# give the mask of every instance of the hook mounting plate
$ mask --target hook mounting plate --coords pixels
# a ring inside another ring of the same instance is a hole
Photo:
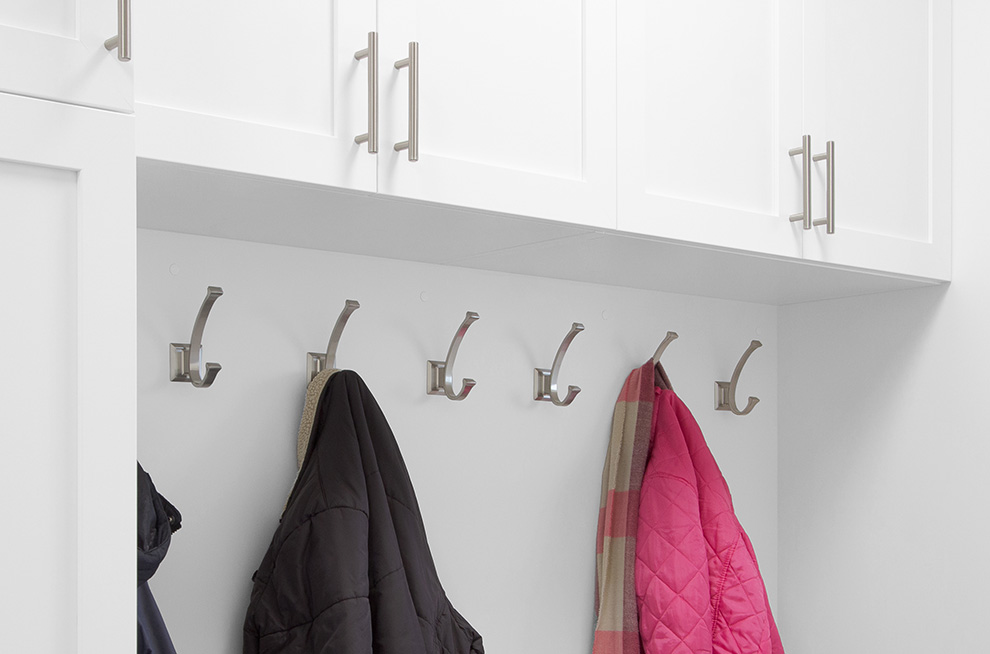
[[[727,411],[731,411],[732,409],[729,399],[730,386],[730,382],[724,381],[716,381],[716,410]]]
[[[191,382],[191,378],[189,374],[190,366],[189,367],[191,343],[171,343],[169,346],[169,361],[170,381],[187,382]]]
[[[319,373],[326,369],[326,364],[327,358],[325,353],[307,352],[307,380],[310,381]]]
[[[442,361],[428,360],[428,365],[427,394],[445,396],[452,400],[458,401],[465,399],[472,388],[476,385],[476,381],[465,377],[462,381],[462,389],[460,393],[454,394],[452,389],[448,392],[445,387],[445,382],[447,367],[447,361]]]
[[[551,369],[534,368],[534,400],[541,401],[551,401],[550,391],[551,377]]]
[[[445,395],[443,384],[444,374],[446,367],[446,361],[428,360],[428,384],[427,395]]]
[[[552,379],[552,369],[534,368],[534,400],[552,402],[559,406],[567,406],[582,389],[578,386],[568,385],[568,394],[563,401],[556,401],[552,393],[557,391],[556,385]]]

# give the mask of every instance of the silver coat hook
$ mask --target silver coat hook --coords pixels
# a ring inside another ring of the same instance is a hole
[[[464,399],[476,384],[475,380],[466,378],[462,380],[463,386],[460,392],[455,394],[453,390],[453,382],[452,369],[456,355],[462,340],[469,326],[475,321],[479,319],[479,313],[469,311],[457,331],[451,344],[445,361],[438,361],[432,360],[428,361],[427,394],[432,395],[444,395],[449,399],[457,401]]]
[[[325,353],[307,352],[307,381],[311,381],[321,371],[334,368],[337,348],[345,326],[351,314],[361,306],[358,301],[349,299],[345,301],[345,306],[339,315],[332,331],[328,345]]]
[[[534,368],[534,401],[550,401],[557,406],[569,406],[581,390],[578,386],[569,385],[566,397],[561,401],[558,392],[558,376],[564,355],[576,335],[585,329],[583,324],[575,322],[561,343],[556,353],[551,369]]]
[[[174,382],[188,382],[198,388],[206,388],[212,385],[221,368],[220,364],[211,362],[205,364],[205,377],[201,375],[202,347],[202,337],[206,322],[213,305],[223,293],[222,287],[209,286],[204,300],[195,321],[189,343],[171,343],[169,347],[170,373],[170,380]]]
[[[654,365],[658,364],[663,353],[670,344],[679,337],[677,333],[672,331],[668,331],[665,337],[658,347],[653,356],[653,363]]]
[[[760,400],[756,397],[750,396],[746,407],[740,411],[735,400],[736,389],[741,371],[751,354],[763,344],[759,341],[753,340],[750,345],[737,364],[729,382],[716,381],[716,410],[729,411],[736,415],[748,415]]]

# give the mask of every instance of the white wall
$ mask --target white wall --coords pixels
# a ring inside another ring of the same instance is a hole
[[[179,651],[185,654],[233,654],[240,651],[240,632],[253,573],[269,543],[295,472],[295,440],[304,393],[306,351],[323,349],[345,299],[357,299],[363,305],[350,319],[338,351],[338,366],[358,370],[375,395],[394,429],[416,489],[441,579],[453,603],[483,636],[489,653],[591,652],[596,527],[602,467],[614,402],[627,373],[648,359],[669,328],[680,333],[663,358],[676,390],[694,412],[733,491],[738,515],[754,541],[772,601],[777,599],[777,312],[776,307],[143,230],[139,234],[139,456],[161,492],[182,510],[184,522],[161,569],[151,583]],[[223,286],[204,333],[204,357],[224,367],[209,390],[168,382],[167,345],[187,340],[207,285]],[[463,403],[425,395],[426,360],[444,358],[453,335],[468,309],[482,316],[468,331],[453,369],[455,378],[474,377],[479,384]],[[550,367],[558,345],[575,320],[585,324],[564,359],[560,382],[584,389],[571,407],[561,408],[531,400],[533,367]],[[751,394],[763,400],[748,417],[714,411],[714,381],[728,379],[737,361],[754,337],[765,343],[750,359],[740,381],[741,404]]]
[[[990,577],[986,545],[990,537],[990,443],[987,412],[990,390],[990,222],[986,190],[990,176],[990,85],[988,81],[990,5],[982,0],[954,0],[953,282],[951,286],[787,307],[780,310],[780,624],[786,649],[801,654],[984,652],[990,650],[983,628],[990,606],[986,590]]]

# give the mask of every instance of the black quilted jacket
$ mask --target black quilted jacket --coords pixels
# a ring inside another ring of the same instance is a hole
[[[374,398],[356,372],[342,371],[331,376],[319,400],[307,454],[270,547],[254,577],[254,585],[244,628],[243,654],[483,654],[482,638],[449,603],[438,579],[411,482],[392,432]]]

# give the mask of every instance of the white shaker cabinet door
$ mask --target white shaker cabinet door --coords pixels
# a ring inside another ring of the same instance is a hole
[[[614,120],[615,110],[614,7],[608,3],[559,0],[507,0],[496,3],[465,2],[461,0],[379,0],[379,18],[381,43],[382,143],[379,158],[379,192],[402,197],[607,228],[615,228]],[[418,101],[412,121],[418,120],[418,161],[409,161],[409,150],[395,151],[394,145],[410,139],[409,85],[410,67],[395,69],[394,62],[409,58],[409,42],[418,43]]]
[[[135,172],[132,116],[15,96],[0,94],[0,297],[4,318],[0,324],[7,373],[0,377],[0,518],[6,535],[0,542],[0,558],[7,562],[0,602],[0,627],[5,652],[104,654],[133,652],[135,644],[136,315]]]
[[[377,158],[354,138],[368,131],[369,93],[368,59],[356,60],[355,53],[368,47],[369,33],[376,31],[375,3],[361,0],[267,2],[263,0],[174,0],[143,3],[134,10],[135,33],[141,35],[140,52],[136,48],[137,156],[190,165],[374,192]]]
[[[0,91],[5,92],[125,112],[133,110],[133,84],[132,63],[118,61],[117,50],[107,51],[103,42],[117,34],[118,21],[117,0],[3,0],[0,6]]]
[[[801,211],[801,177],[787,150],[800,146],[800,15],[791,4],[775,0],[686,2],[675,0],[618,0],[618,210],[619,230],[708,245],[792,257],[801,256],[802,235],[787,216]]]
[[[817,154],[826,152],[827,141],[834,141],[834,234],[827,234],[825,224],[806,232],[805,255],[809,259],[906,275],[946,280],[950,278],[951,168],[951,2],[947,0],[891,0],[868,2],[853,0],[805,0],[804,40],[805,126]],[[816,220],[826,219],[827,165],[823,159],[814,165],[812,201]]]

